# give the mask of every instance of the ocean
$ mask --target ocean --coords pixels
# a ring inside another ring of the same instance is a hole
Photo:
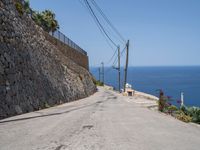
[[[133,89],[143,92],[158,96],[159,94],[158,90],[162,89],[164,92],[166,96],[168,96],[172,97],[173,101],[172,103],[175,105],[180,105],[176,102],[181,99],[180,98],[181,92],[185,93],[184,94],[184,104],[187,106],[200,106],[200,66],[196,66],[192,67],[129,67],[128,70],[128,77],[127,82],[132,85]],[[105,69],[105,77],[104,79],[105,83],[114,87],[117,89],[118,87],[118,71],[108,67],[106,68]],[[90,68],[90,71],[94,76],[98,81],[99,77],[98,68]],[[121,79],[121,83],[122,85],[124,79],[123,76],[124,69],[122,67],[121,69],[122,75]]]

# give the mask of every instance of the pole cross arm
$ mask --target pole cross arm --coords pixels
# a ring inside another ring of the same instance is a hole
[[[111,68],[118,70],[120,69],[117,67],[112,66],[114,67]]]

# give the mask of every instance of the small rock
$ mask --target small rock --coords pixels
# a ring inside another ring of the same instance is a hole
[[[23,112],[20,107],[19,105],[15,105],[15,107],[14,107],[16,112],[18,115],[23,113]]]
[[[0,74],[4,75],[2,74],[4,74],[4,69],[2,63],[0,61]]]

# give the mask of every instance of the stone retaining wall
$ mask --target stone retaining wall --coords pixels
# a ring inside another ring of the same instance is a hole
[[[86,97],[94,93],[96,89],[95,85],[94,85],[90,74],[86,68],[87,59],[82,60],[84,65],[81,67],[79,62],[74,61],[66,56],[75,54],[65,53],[61,45],[57,46],[48,40],[42,29],[34,23],[30,17],[24,14],[21,17],[16,9],[13,0],[1,0],[0,3],[0,119],[19,114],[37,110],[58,104],[75,100]]]
[[[46,38],[46,40],[47,40],[53,44],[66,56],[71,59],[76,63],[81,66],[87,69],[89,69],[89,67],[88,56],[83,54],[79,52],[73,48],[67,45],[50,35],[49,34],[44,32],[44,34]]]

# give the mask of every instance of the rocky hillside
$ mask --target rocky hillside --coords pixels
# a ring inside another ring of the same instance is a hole
[[[0,3],[0,119],[11,116],[32,111],[37,110],[58,104],[75,100],[86,97],[94,93],[96,88],[88,71],[75,63],[65,55],[54,45],[45,39],[44,32],[40,27],[35,24],[29,16],[25,14],[21,15],[17,12],[14,0],[1,0]]]

